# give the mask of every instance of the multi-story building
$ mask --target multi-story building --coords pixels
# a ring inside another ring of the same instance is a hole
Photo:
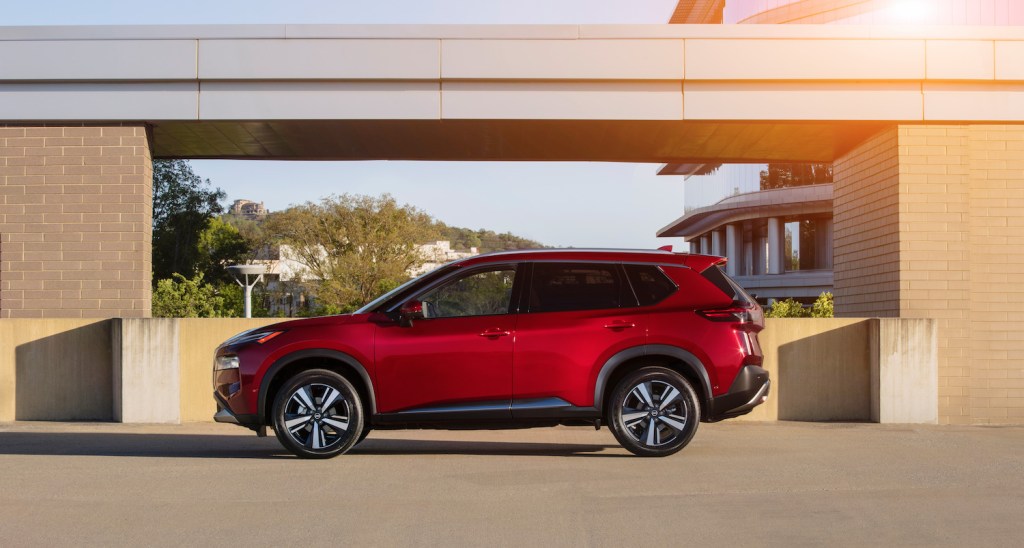
[[[687,238],[693,251],[728,256],[728,271],[762,301],[791,297],[807,303],[832,287],[833,236],[832,171],[828,164],[666,164],[658,174],[684,176],[685,197],[683,215],[657,232],[659,236]],[[843,24],[1024,25],[1024,2],[1015,0],[790,0],[680,0],[671,18],[670,23],[705,24]]]
[[[234,201],[228,212],[232,215],[243,217],[252,220],[260,220],[266,217],[268,212],[263,202],[256,202],[244,199],[239,199]]]

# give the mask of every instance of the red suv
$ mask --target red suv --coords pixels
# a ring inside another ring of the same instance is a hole
[[[716,421],[744,414],[767,399],[770,384],[756,335],[764,326],[761,307],[721,270],[724,258],[662,251],[590,250],[533,250],[491,253],[453,262],[404,284],[352,314],[290,321],[245,332],[223,343],[216,351],[214,374],[217,421],[240,424],[263,434],[270,425],[283,445],[299,457],[324,458],[344,453],[364,439],[371,429],[432,428],[515,428],[559,425],[608,425],[621,445],[638,456],[667,456],[688,444],[701,421]]]

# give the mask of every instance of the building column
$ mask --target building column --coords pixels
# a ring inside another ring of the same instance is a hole
[[[737,276],[740,271],[741,262],[742,234],[741,227],[733,222],[725,226],[725,233],[726,255],[728,261],[726,267],[726,272],[731,276]]]
[[[771,216],[768,220],[768,274],[783,274],[785,269],[784,266],[784,258],[785,240],[783,223],[781,218]]]
[[[706,255],[711,254],[711,249],[710,236],[706,233],[700,236],[700,245],[701,253]]]
[[[720,229],[711,230],[711,255],[720,256],[725,256],[724,230]]]
[[[692,254],[700,254],[701,252],[700,247],[700,243],[699,239],[695,239],[688,242],[689,246],[689,252]]]
[[[0,318],[81,317],[146,317],[150,315],[151,285],[152,164],[146,128],[142,125],[110,126],[0,126]]]
[[[938,394],[939,421],[943,423],[1024,423],[1024,409],[1011,392],[1024,390],[1024,351],[1012,335],[1024,321],[1024,242],[1020,236],[1024,223],[1019,202],[1024,193],[1024,125],[903,125],[887,128],[834,162],[834,268],[836,313],[840,316],[891,316],[938,319],[939,339]]]
[[[752,275],[762,275],[766,273],[766,252],[767,242],[765,225],[760,221],[754,221],[752,233],[753,244],[752,271]]]

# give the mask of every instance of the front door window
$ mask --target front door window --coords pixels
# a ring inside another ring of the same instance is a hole
[[[515,270],[509,266],[496,270],[479,271],[447,283],[422,295],[420,299],[423,305],[424,318],[444,318],[509,314]]]

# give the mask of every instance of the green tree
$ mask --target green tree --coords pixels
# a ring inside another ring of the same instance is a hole
[[[189,163],[183,160],[169,160],[153,162],[153,268],[154,280],[170,279],[174,273],[190,277],[196,275],[199,258],[199,234],[207,227],[209,220],[223,210],[219,202],[227,196],[221,189],[211,187],[209,180],[204,180],[194,173]]]
[[[377,197],[344,194],[325,198],[318,203],[308,202],[268,216],[263,227],[271,238],[290,247],[297,260],[304,266],[310,278],[318,280],[317,298],[321,309],[347,311],[353,310],[406,280],[408,270],[423,261],[415,245],[437,238],[437,232],[430,217],[422,211],[408,205],[399,205],[393,197],[387,194]]]
[[[806,309],[797,301],[791,298],[780,301],[775,301],[773,305],[765,312],[765,316],[771,318],[801,318],[810,316],[810,311]]]
[[[460,250],[467,250],[475,246],[480,253],[519,249],[533,249],[545,247],[543,245],[535,241],[517,236],[510,233],[497,233],[493,231],[482,229],[476,230],[460,227],[449,226],[438,220],[435,225],[441,239],[450,241],[453,249]]]
[[[205,228],[198,236],[198,252],[196,264],[197,271],[203,274],[206,279],[215,284],[232,283],[234,279],[225,267],[243,262],[250,256],[250,245],[234,226],[218,217],[212,217]]]
[[[240,316],[241,303],[230,302],[218,288],[204,281],[201,274],[189,279],[175,272],[171,278],[159,280],[153,293],[152,312],[154,316],[183,318],[196,317],[235,317]]]
[[[834,317],[834,303],[833,294],[830,292],[824,292],[816,299],[811,308],[810,316],[814,318],[830,318]]]

